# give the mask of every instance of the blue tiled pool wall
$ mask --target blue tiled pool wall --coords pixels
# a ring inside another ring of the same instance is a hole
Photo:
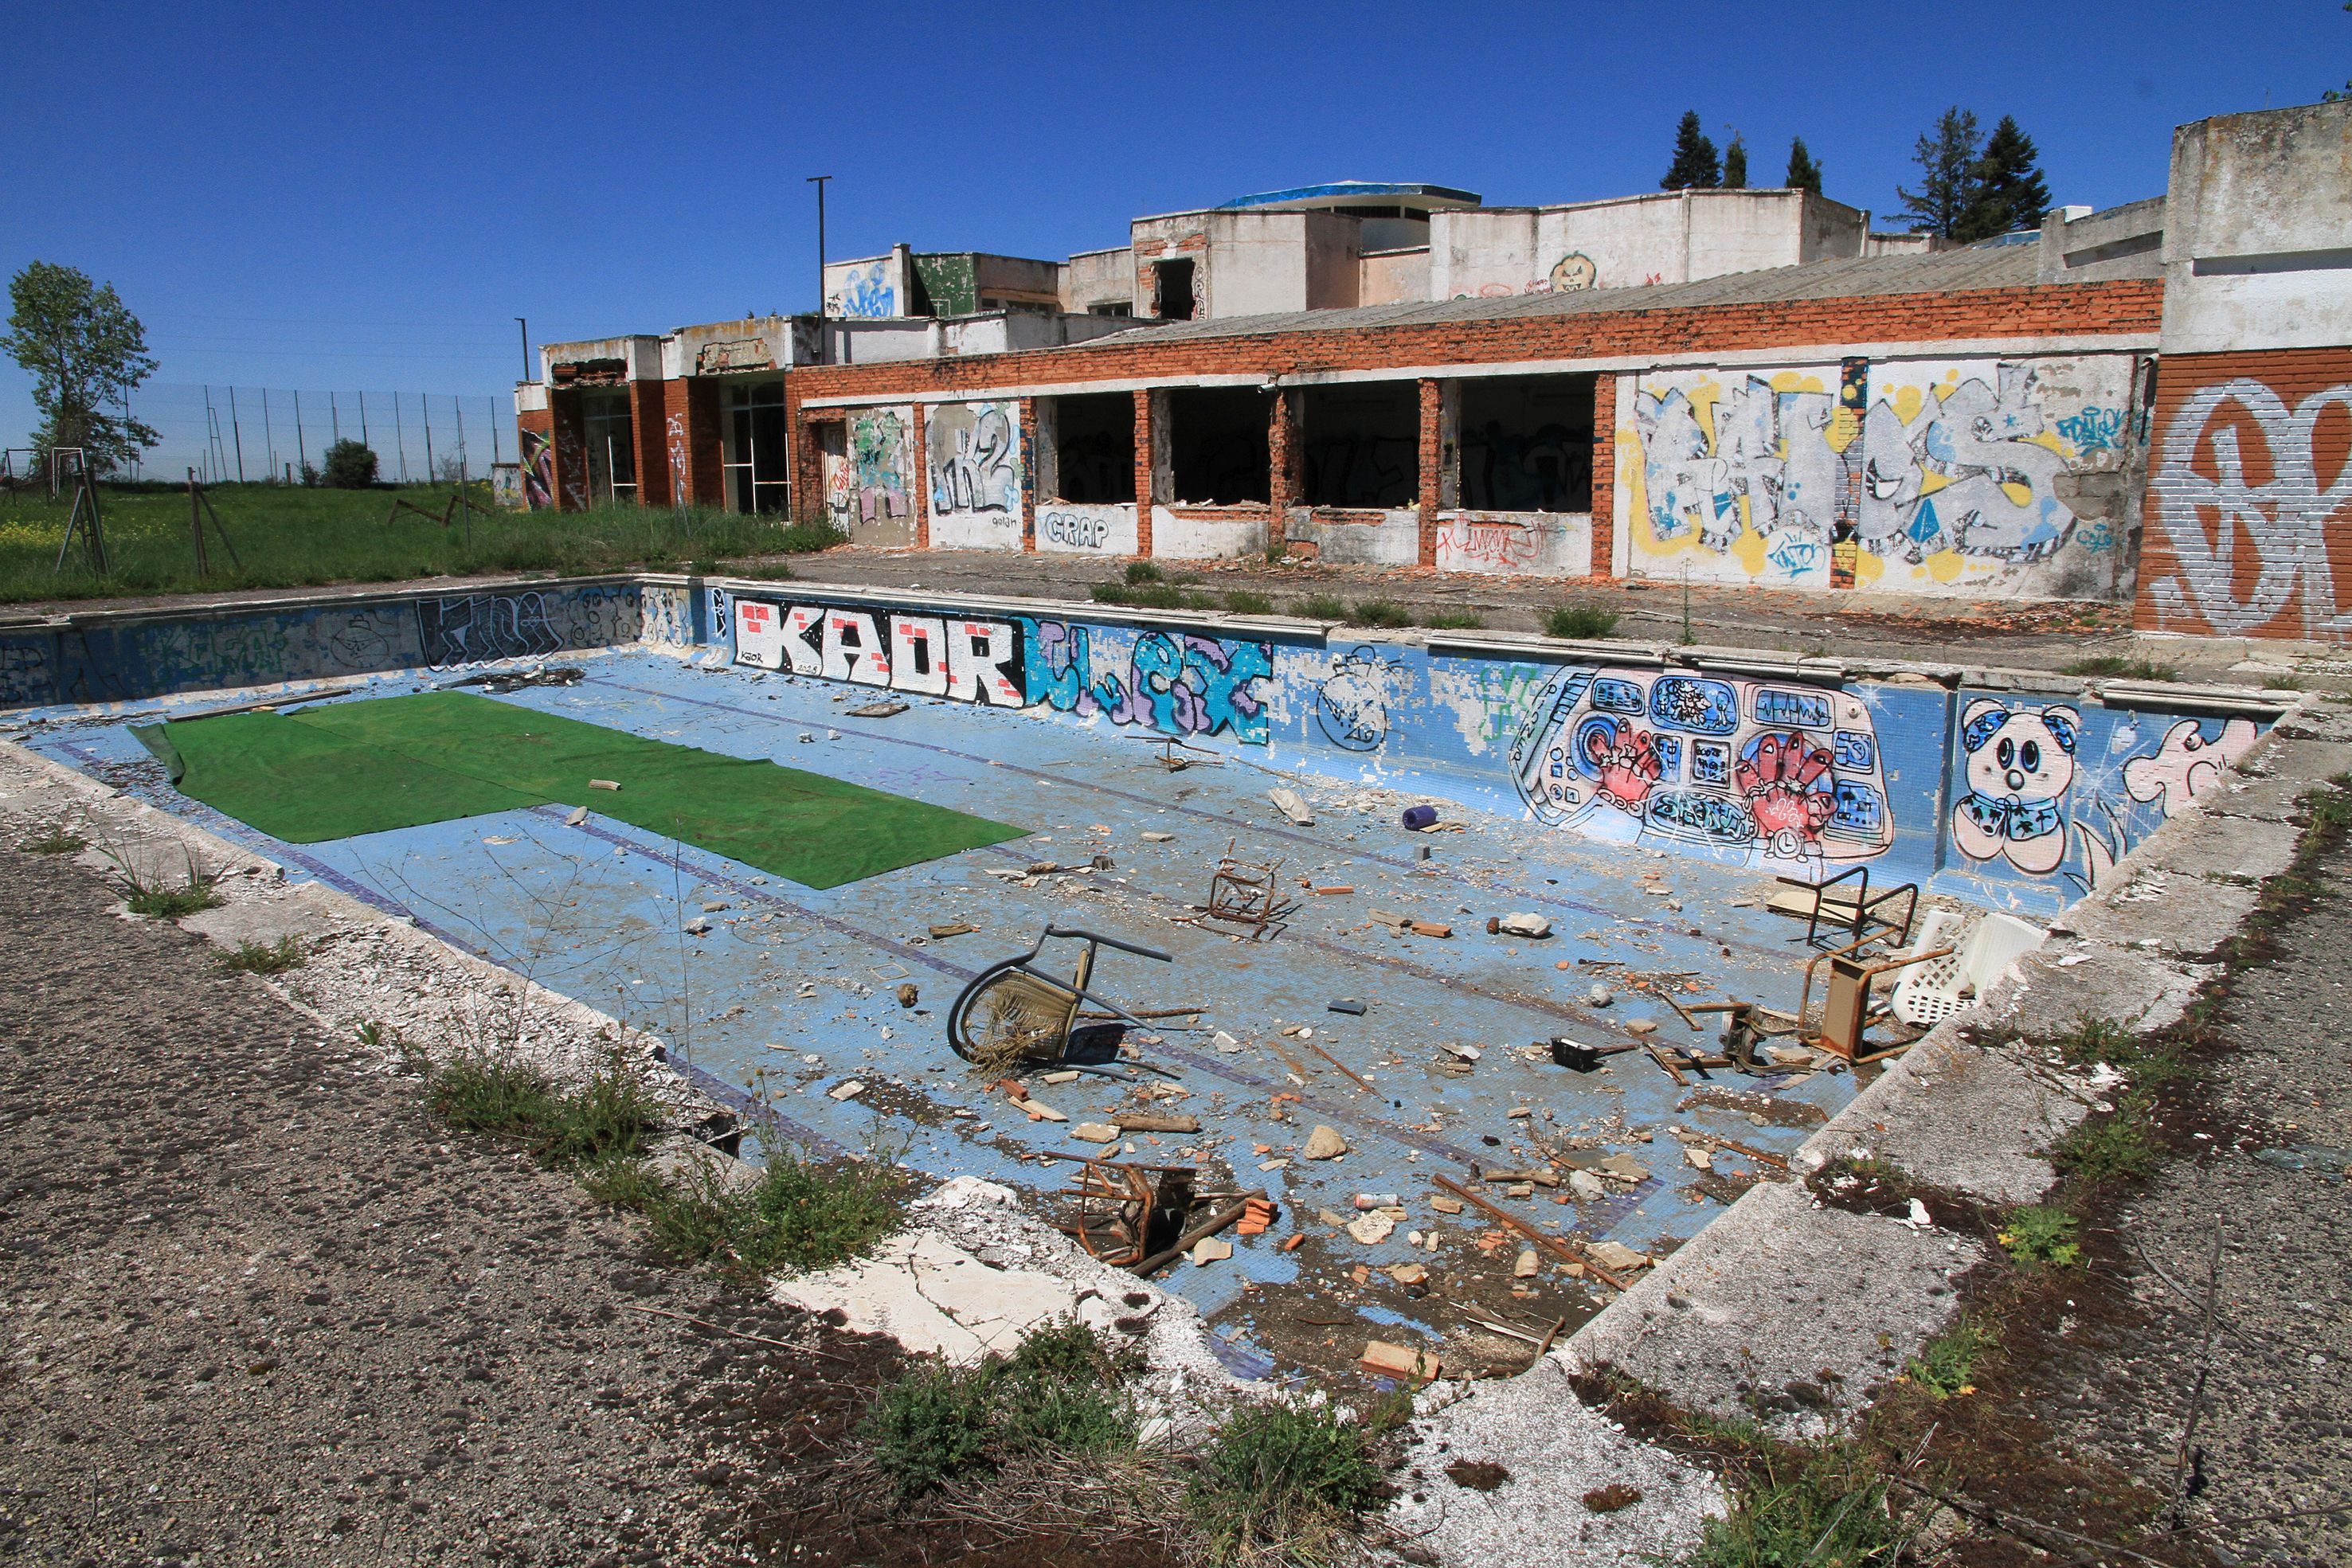
[[[713,650],[740,668],[777,670],[1201,745],[1244,758],[1534,819],[1566,832],[1814,878],[1865,862],[1874,883],[1911,881],[1989,906],[2054,915],[2242,754],[2263,727],[2248,718],[2203,718],[2006,691],[1871,682],[1832,685],[1636,665],[1573,664],[1335,637],[1330,643],[988,612],[964,616],[808,591],[599,580],[449,593],[409,593],[180,616],[87,617],[78,623],[0,632],[0,707],[113,704],[166,695],[550,655],[634,643]]]
[[[1247,758],[1538,820],[1565,831],[1817,880],[1864,862],[1874,883],[1913,881],[1982,905],[2050,915],[2084,894],[2126,852],[2242,755],[2263,727],[2249,718],[2202,718],[2006,690],[1866,681],[1832,685],[1654,667],[1558,664],[1376,642],[1286,640],[990,612],[959,619],[937,610],[705,586],[698,602],[665,615],[741,665],[1022,710],[1044,717],[1184,739]]]

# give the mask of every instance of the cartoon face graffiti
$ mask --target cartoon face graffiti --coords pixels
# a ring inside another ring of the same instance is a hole
[[[1961,734],[1969,790],[1955,805],[1952,820],[1954,841],[1974,860],[2004,858],[2020,870],[2037,876],[2053,872],[2064,858],[2067,842],[2065,800],[2075,773],[2075,749],[2082,725],[2078,710],[2060,705],[2038,709],[2012,709],[1997,698],[1978,698],[1964,709]]]

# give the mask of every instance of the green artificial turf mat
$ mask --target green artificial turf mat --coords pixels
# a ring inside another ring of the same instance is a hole
[[[172,723],[140,737],[161,755],[176,754],[182,791],[287,842],[310,842],[547,802],[578,805],[666,838],[674,838],[811,887],[828,887],[1024,834],[1016,828],[766,761],[726,757],[465,693],[441,693],[317,706],[291,715],[247,714]],[[591,788],[592,779],[619,782],[618,791]]]

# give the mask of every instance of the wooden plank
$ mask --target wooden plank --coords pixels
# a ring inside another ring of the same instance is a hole
[[[1563,1239],[1543,1232],[1466,1186],[1441,1174],[1432,1174],[1435,1184],[1567,1261],[1577,1263],[1621,1291],[1628,1288],[1624,1281]]]

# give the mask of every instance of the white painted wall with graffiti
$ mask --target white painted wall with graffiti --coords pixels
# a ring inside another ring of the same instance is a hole
[[[1018,402],[1006,401],[938,403],[928,407],[926,438],[931,547],[936,549],[1021,549],[1025,487]]]
[[[2138,414],[2139,363],[2130,355],[2015,360],[1842,361],[1776,367],[1685,370],[1620,377],[1615,433],[1619,574],[1651,579],[1969,596],[2113,598],[2126,594],[2147,429]]]

